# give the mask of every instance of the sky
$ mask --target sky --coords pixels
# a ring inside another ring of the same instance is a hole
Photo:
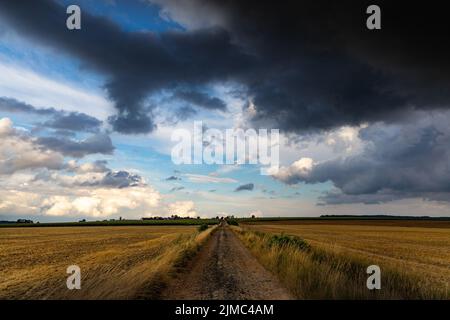
[[[71,221],[179,215],[197,217],[234,216],[318,216],[324,214],[376,214],[450,216],[450,74],[448,30],[443,13],[426,8],[407,7],[382,1],[382,30],[368,30],[365,23],[367,2],[287,1],[282,5],[275,1],[137,0],[76,0],[0,1],[0,220]],[[171,135],[178,129],[193,130],[195,121],[201,121],[205,129],[279,129],[280,169],[262,176],[260,164],[174,164],[171,155],[175,144]],[[66,7],[73,3],[81,7],[81,30],[68,30]],[[410,18],[420,16],[420,25]]]

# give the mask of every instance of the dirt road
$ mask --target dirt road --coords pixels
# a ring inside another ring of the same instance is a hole
[[[288,299],[292,298],[273,275],[266,270],[251,254],[227,226],[220,226],[218,230],[214,233],[199,253],[188,266],[186,271],[178,276],[169,286],[162,297],[166,299],[271,299]]]

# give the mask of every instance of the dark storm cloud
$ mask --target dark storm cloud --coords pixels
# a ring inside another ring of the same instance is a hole
[[[442,203],[450,202],[450,192],[397,192],[390,190],[385,190],[373,194],[351,195],[340,192],[328,192],[319,197],[319,201],[318,205],[329,205],[352,204],[361,203],[369,205],[374,204],[380,204],[397,200],[419,198],[428,201],[444,202]]]
[[[211,1],[191,0],[175,6],[173,1],[158,1],[168,12],[182,8],[177,14],[186,21],[202,18],[197,15],[207,7],[210,17],[199,25],[204,27],[186,31],[170,31],[157,34],[143,32],[129,33],[107,19],[93,16],[83,10],[82,29],[76,32],[65,29],[66,9],[51,1],[0,1],[0,12],[16,30],[45,44],[55,47],[79,58],[88,66],[108,76],[106,87],[119,113],[109,119],[116,130],[125,133],[139,133],[151,131],[155,126],[152,115],[152,107],[145,104],[146,97],[163,89],[191,86],[199,86],[219,81],[235,81],[245,86],[246,95],[252,97],[258,111],[253,120],[256,125],[269,124],[291,132],[331,128],[346,124],[358,124],[365,121],[392,120],[413,109],[448,108],[450,99],[450,72],[447,16],[441,5],[429,3],[423,7],[400,1],[377,1],[382,10],[382,30],[368,31],[365,25],[369,1],[286,1],[281,3],[261,1]],[[194,92],[189,92],[184,96],[206,108],[221,109],[224,105],[214,98],[202,96]]]
[[[76,136],[76,132],[67,130],[56,130],[52,133],[56,136],[64,137],[69,138],[75,138]],[[37,128],[38,131],[41,128]]]
[[[137,174],[134,174],[124,170],[117,171],[113,171],[107,168],[106,167],[107,171],[88,171],[91,172],[105,172],[105,174],[99,178],[94,177],[90,179],[86,180],[59,180],[58,177],[52,174],[48,171],[43,171],[39,173],[35,176],[35,180],[53,181],[65,187],[85,187],[108,188],[120,188],[118,189],[141,186],[145,186],[146,184],[141,176]]]
[[[215,80],[223,80],[234,74],[238,70],[245,70],[251,60],[232,44],[230,36],[226,31],[218,29],[210,29],[191,32],[181,32],[171,31],[160,34],[145,32],[128,33],[109,20],[91,15],[85,10],[82,14],[82,30],[70,31],[65,27],[66,9],[55,2],[42,0],[37,3],[33,1],[0,1],[0,14],[15,30],[28,37],[61,50],[80,59],[87,67],[105,74],[109,80],[105,86],[117,109],[117,115],[109,118],[115,130],[125,133],[145,133],[153,130],[155,126],[151,113],[153,107],[145,105],[145,97],[161,89],[181,84],[200,84]]]
[[[55,115],[60,112],[53,108],[44,108],[38,109],[33,106],[17,100],[12,98],[4,97],[0,97],[0,110],[6,112],[16,113],[16,112],[41,115],[46,116],[50,116]]]
[[[0,111],[16,113],[17,112],[51,117],[51,119],[41,124],[44,127],[67,131],[85,131],[94,132],[99,130],[102,124],[102,121],[83,113],[75,112],[69,112],[53,109],[55,108],[37,108],[31,105],[16,100],[11,98],[4,97],[0,97]]]
[[[378,192],[374,194],[361,194],[357,195],[347,194],[337,191],[332,192],[327,192],[323,195],[319,197],[319,201],[318,205],[330,205],[351,204],[355,204],[360,203],[369,205],[374,204],[379,204],[392,201],[399,200],[407,198],[421,197],[417,194],[393,193],[392,191]]]
[[[36,143],[45,148],[53,150],[61,153],[66,156],[69,156],[77,158],[81,158],[87,155],[92,154],[112,154],[114,150],[114,147],[111,140],[109,136],[105,134],[95,134],[83,140],[74,140],[62,137],[40,137],[36,139]]]
[[[426,6],[415,6],[405,1],[376,1],[382,9],[382,30],[370,31],[365,26],[369,1],[246,1],[193,0],[180,2],[155,0],[176,18],[183,20],[188,28],[192,26],[197,28],[185,31],[168,31],[157,34],[146,32],[128,33],[111,21],[83,12],[82,30],[70,31],[65,28],[66,9],[51,1],[4,1],[0,2],[0,13],[11,26],[22,34],[79,58],[87,67],[105,74],[109,80],[105,85],[117,108],[117,115],[109,118],[115,130],[126,133],[139,133],[151,131],[155,126],[152,114],[153,107],[145,102],[148,96],[162,90],[176,90],[187,87],[198,87],[217,82],[236,82],[244,87],[245,96],[252,97],[257,110],[253,120],[255,125],[268,125],[292,132],[327,129],[346,124],[357,124],[379,120],[390,121],[400,118],[409,110],[448,108],[450,99],[450,72],[447,13],[438,3],[429,2]],[[200,104],[218,109],[222,104],[210,97],[206,100],[193,96]]]
[[[144,185],[142,177],[136,174],[133,174],[126,171],[111,171],[106,174],[101,180],[90,185],[97,186],[107,187],[120,188],[124,188]]]
[[[177,181],[182,179],[180,178],[175,176],[171,176],[165,179],[167,181]]]
[[[450,192],[450,170],[447,163],[450,158],[450,152],[445,147],[450,141],[448,136],[444,136],[434,128],[430,127],[421,129],[415,132],[408,132],[411,136],[393,136],[399,133],[392,133],[387,130],[374,130],[377,137],[372,136],[366,137],[374,146],[366,149],[363,154],[348,158],[329,161],[316,165],[307,179],[308,182],[324,182],[329,179],[341,190],[347,194],[371,194],[387,189],[402,191],[435,192],[444,190]]]
[[[249,184],[245,184],[238,187],[234,190],[235,192],[246,191],[252,191],[254,188],[254,184],[252,183],[247,183]]]
[[[449,108],[450,90],[442,90],[450,85],[449,43],[445,40],[449,33],[448,19],[442,3],[432,1],[423,6],[416,6],[404,1],[376,1],[382,11],[382,30],[370,31],[366,28],[366,9],[373,1],[282,1],[213,1],[195,0],[185,1],[181,4],[174,0],[153,0],[172,12],[172,18],[181,21],[185,26],[196,28],[217,25],[227,30],[237,42],[244,45],[248,53],[252,54],[259,63],[236,78],[247,87],[246,95],[253,97],[258,112],[253,120],[255,125],[275,125],[284,130],[296,132],[319,129],[327,129],[346,124],[358,124],[365,121],[394,120],[413,109]]]
[[[72,112],[65,114],[57,114],[50,120],[42,124],[46,127],[62,130],[79,131],[98,131],[102,125],[102,121],[90,116],[83,113]]]
[[[174,115],[176,119],[175,120],[174,122],[187,120],[197,114],[197,111],[193,108],[190,106],[183,106],[179,108],[178,108],[175,113]]]
[[[369,204],[379,203],[407,198],[422,198],[427,200],[450,201],[450,168],[448,164],[450,157],[450,130],[448,124],[450,120],[450,112],[431,115],[421,112],[414,117],[409,118],[406,123],[391,125],[375,124],[361,130],[359,136],[365,144],[365,148],[361,153],[351,156],[320,162],[312,166],[311,170],[302,170],[295,166],[291,166],[286,172],[284,168],[273,177],[287,184],[295,184],[300,182],[311,183],[321,183],[329,181],[339,190],[325,194],[320,200],[328,204],[355,203],[359,202]]]
[[[180,99],[200,107],[211,110],[219,110],[226,111],[226,106],[225,102],[220,99],[216,97],[211,97],[204,93],[196,91],[178,91],[174,94],[174,98]]]
[[[6,97],[0,97],[0,110],[5,112],[33,114],[51,118],[40,124],[32,130],[37,131],[43,128],[50,128],[56,130],[51,132],[56,136],[35,137],[35,142],[41,147],[59,152],[66,156],[81,158],[90,154],[112,154],[114,150],[110,137],[104,133],[99,133],[102,121],[83,113],[62,111],[51,108],[37,108],[31,105]],[[90,132],[96,133],[83,140],[74,140],[77,131]],[[96,162],[100,171],[101,167],[107,168],[100,162]]]
[[[95,175],[81,179],[61,179],[61,176],[55,175],[53,171],[49,170],[43,170],[38,172],[34,177],[34,181],[42,180],[47,182],[52,181],[64,187],[89,187],[112,188],[124,188],[141,186],[145,186],[147,185],[144,179],[139,175],[123,170],[115,171],[110,169],[107,165],[107,161],[103,160],[97,160],[97,161],[80,164],[73,162],[68,162],[57,170],[65,170],[68,172],[76,174],[76,178],[78,173],[82,178],[84,174],[100,173],[103,174],[99,176]]]

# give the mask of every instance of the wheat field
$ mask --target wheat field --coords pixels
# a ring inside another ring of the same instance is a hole
[[[298,298],[393,299],[450,299],[450,222],[418,221],[333,221],[277,221],[244,225],[238,232],[242,240],[267,268],[277,274]],[[292,246],[268,246],[272,236],[281,234],[291,235],[305,240],[309,246],[309,250],[301,250]],[[366,267],[373,264],[379,265],[382,271],[382,290],[369,291],[364,287],[367,278]]]
[[[198,245],[205,239],[211,228],[201,233],[193,226],[135,226],[127,227],[115,226],[113,227],[62,227],[40,228],[10,228],[0,229],[0,299],[122,299],[157,298],[160,291],[176,266],[188,255],[195,251]],[[70,265],[78,265],[81,270],[81,290],[68,290],[66,284],[66,268]]]

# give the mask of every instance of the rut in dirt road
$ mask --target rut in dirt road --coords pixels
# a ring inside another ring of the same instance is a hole
[[[260,299],[293,299],[290,295],[281,285],[278,280],[259,263],[244,246],[232,231],[227,226],[220,226],[187,268],[186,272],[182,274],[170,284],[163,297],[167,299],[247,299],[251,300]]]

